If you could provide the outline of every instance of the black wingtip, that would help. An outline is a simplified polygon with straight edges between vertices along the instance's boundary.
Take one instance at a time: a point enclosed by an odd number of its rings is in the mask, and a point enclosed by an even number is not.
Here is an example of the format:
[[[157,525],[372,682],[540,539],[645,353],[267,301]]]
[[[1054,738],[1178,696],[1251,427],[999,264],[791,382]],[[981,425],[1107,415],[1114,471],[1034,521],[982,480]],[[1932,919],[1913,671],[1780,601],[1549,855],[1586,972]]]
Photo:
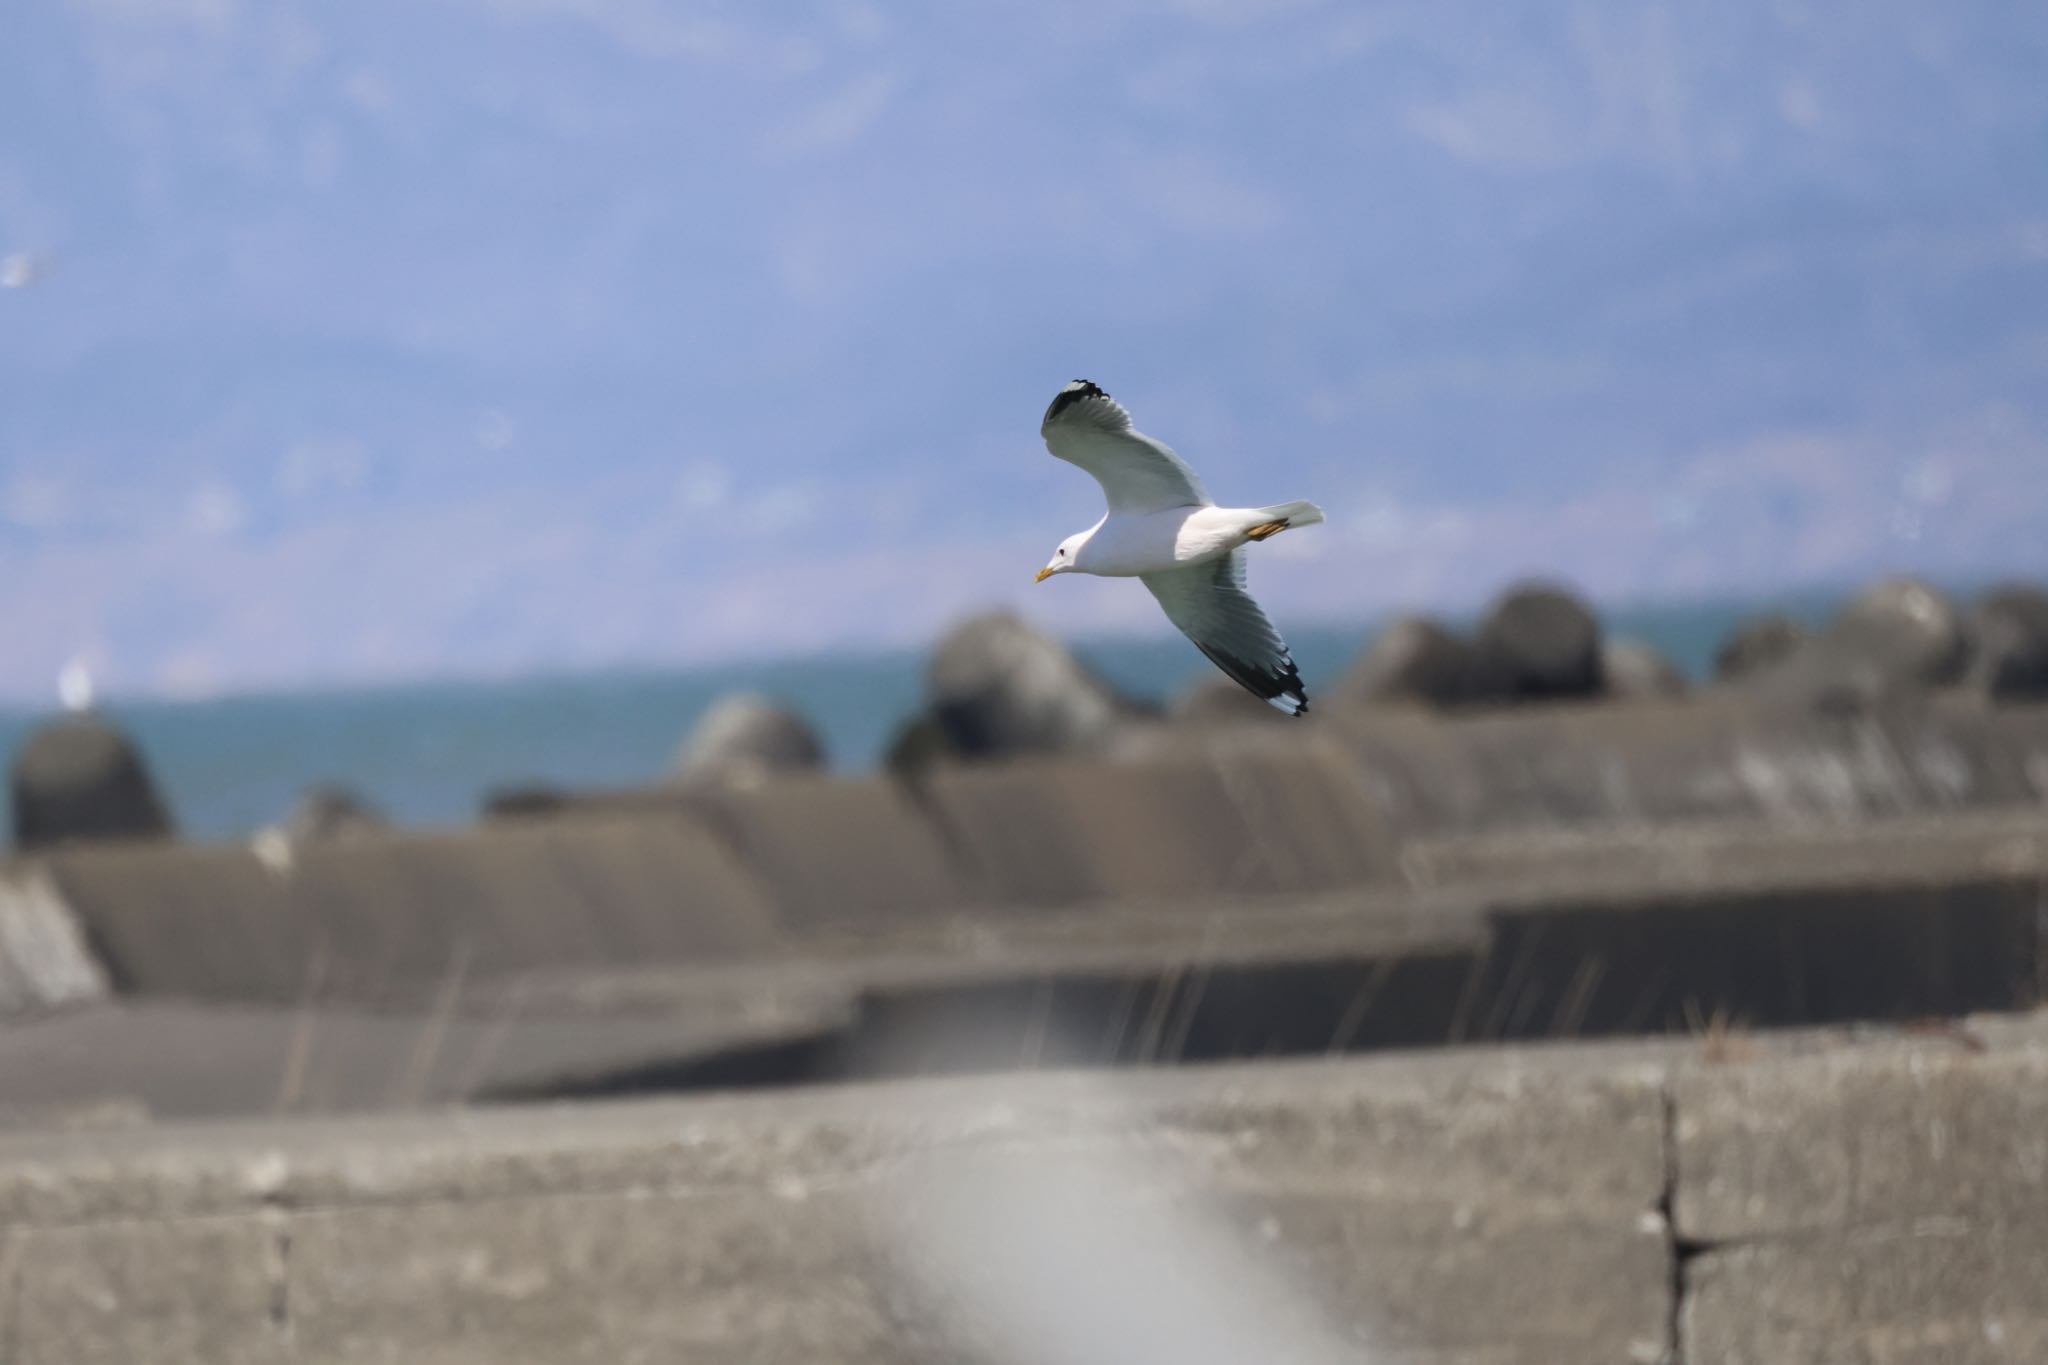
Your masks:
[[[1042,425],[1051,422],[1069,407],[1085,399],[1095,397],[1108,398],[1106,392],[1091,380],[1077,378],[1064,387],[1051,402],[1042,421]]]
[[[1250,692],[1284,714],[1299,717],[1306,715],[1309,705],[1304,683],[1290,655],[1281,655],[1285,667],[1277,673],[1214,649],[1195,640],[1197,648],[1223,672]]]

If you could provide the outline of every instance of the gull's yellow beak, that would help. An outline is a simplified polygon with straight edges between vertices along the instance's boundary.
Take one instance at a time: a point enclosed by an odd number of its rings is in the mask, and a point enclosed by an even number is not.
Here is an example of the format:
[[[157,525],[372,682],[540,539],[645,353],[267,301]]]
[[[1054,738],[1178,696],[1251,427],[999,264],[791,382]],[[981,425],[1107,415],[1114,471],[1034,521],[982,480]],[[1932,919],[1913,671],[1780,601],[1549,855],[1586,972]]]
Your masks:
[[[1034,578],[1034,583],[1042,582],[1047,578],[1054,575],[1055,569],[1049,566],[1038,571]]]

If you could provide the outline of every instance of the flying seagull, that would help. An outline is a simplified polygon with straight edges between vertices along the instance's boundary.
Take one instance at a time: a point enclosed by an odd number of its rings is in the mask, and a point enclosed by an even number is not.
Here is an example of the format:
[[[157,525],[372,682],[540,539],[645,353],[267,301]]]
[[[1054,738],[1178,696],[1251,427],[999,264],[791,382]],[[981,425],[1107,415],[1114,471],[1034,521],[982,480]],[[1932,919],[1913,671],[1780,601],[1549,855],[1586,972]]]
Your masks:
[[[1225,674],[1281,711],[1298,717],[1307,711],[1306,689],[1285,642],[1245,589],[1245,546],[1290,528],[1324,521],[1322,509],[1303,500],[1250,509],[1217,507],[1192,469],[1164,444],[1135,430],[1127,411],[1091,380],[1074,380],[1053,398],[1040,430],[1050,453],[1089,472],[1102,486],[1108,503],[1105,516],[1092,527],[1065,539],[1035,581],[1068,572],[1139,578],[1158,600],[1168,618]]]

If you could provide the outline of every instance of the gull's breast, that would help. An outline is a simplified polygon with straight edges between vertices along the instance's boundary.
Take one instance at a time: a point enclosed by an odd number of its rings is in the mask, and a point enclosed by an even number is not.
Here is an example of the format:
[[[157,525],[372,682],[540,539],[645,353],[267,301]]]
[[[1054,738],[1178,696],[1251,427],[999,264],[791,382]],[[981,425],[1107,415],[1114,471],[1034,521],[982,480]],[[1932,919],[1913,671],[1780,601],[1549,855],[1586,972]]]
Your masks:
[[[1086,545],[1082,567],[1089,573],[1106,576],[1134,576],[1180,567],[1192,562],[1185,552],[1191,548],[1189,527],[1202,509],[1176,508],[1134,516],[1110,516]]]

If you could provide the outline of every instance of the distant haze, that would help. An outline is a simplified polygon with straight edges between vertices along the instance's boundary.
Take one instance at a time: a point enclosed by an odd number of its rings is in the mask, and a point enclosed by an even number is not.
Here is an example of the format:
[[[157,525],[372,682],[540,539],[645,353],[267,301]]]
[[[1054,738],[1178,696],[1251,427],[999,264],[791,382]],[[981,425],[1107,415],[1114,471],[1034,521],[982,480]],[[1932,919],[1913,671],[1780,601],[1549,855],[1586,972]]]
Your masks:
[[[74,656],[118,695],[754,657],[920,641],[962,611],[1007,601],[1072,634],[1166,629],[1135,584],[1029,581],[1057,541],[1100,513],[1093,483],[1043,452],[1035,424],[1060,383],[1094,377],[1193,461],[1225,501],[1319,500],[1331,523],[1261,546],[1254,586],[1283,624],[1470,603],[1522,572],[1557,574],[1608,600],[1744,593],[1909,568],[1952,580],[2048,570],[2048,8],[2000,3],[1479,4],[1168,0],[1015,6],[670,3],[665,0],[353,0],[344,6],[213,0],[13,0],[0,73],[0,699],[47,699]]]

